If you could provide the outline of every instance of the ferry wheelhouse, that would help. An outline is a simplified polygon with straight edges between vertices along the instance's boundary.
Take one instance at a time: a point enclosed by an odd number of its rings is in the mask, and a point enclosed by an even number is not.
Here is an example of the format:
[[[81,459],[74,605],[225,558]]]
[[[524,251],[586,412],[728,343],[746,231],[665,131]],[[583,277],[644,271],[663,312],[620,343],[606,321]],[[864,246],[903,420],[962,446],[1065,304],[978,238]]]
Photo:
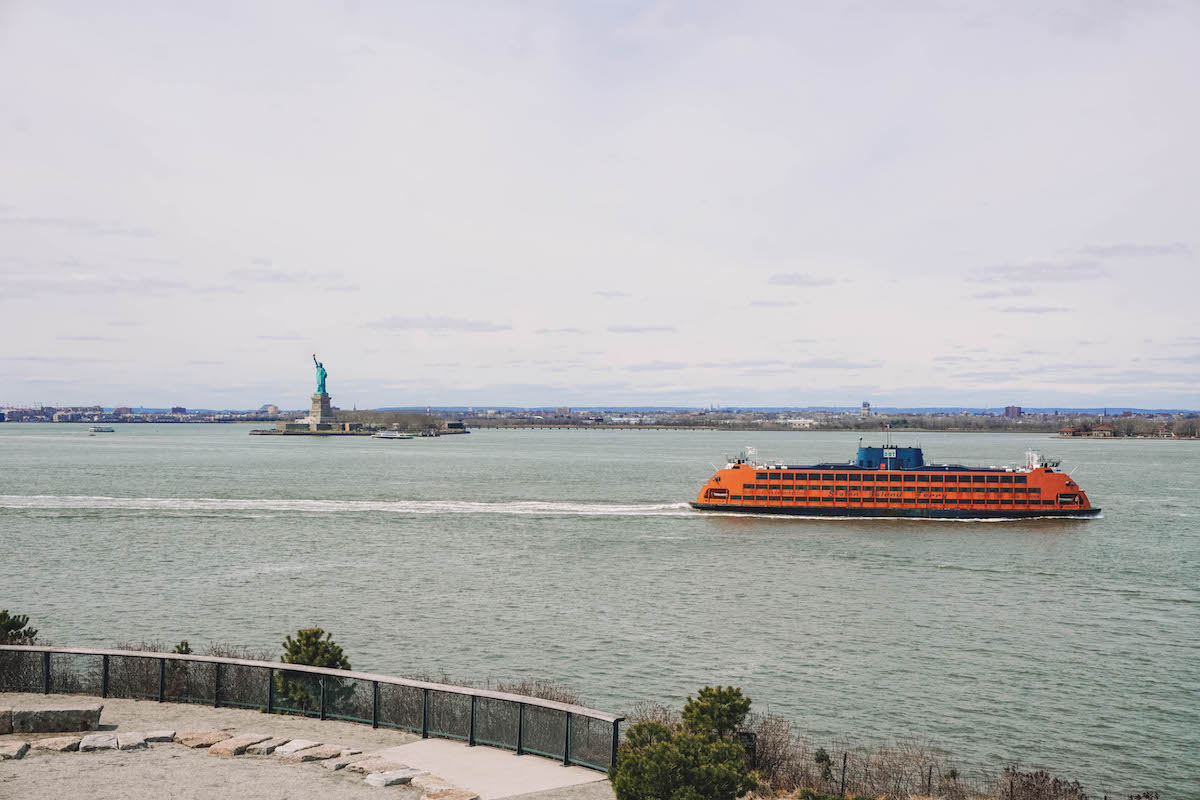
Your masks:
[[[1035,450],[1027,451],[1025,468],[925,464],[921,447],[859,447],[855,461],[849,464],[788,465],[759,463],[753,448],[732,459],[709,480],[692,506],[698,509],[781,515],[863,517],[901,517],[963,519],[1061,517],[1096,517],[1102,510],[1092,506],[1085,492],[1069,475],[1058,470],[1059,462],[1045,458]]]

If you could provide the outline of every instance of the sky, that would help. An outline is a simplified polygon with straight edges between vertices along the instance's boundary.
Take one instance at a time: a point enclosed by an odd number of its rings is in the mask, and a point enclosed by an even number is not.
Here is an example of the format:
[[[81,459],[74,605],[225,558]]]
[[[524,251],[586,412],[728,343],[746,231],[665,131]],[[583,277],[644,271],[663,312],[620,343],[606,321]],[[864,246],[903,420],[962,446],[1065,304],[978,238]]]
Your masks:
[[[496,2],[75,2],[0,0],[0,404],[306,408],[315,385],[312,353],[325,364],[333,404],[344,407],[631,405],[1123,406],[1200,408],[1199,5],[1193,2]]]

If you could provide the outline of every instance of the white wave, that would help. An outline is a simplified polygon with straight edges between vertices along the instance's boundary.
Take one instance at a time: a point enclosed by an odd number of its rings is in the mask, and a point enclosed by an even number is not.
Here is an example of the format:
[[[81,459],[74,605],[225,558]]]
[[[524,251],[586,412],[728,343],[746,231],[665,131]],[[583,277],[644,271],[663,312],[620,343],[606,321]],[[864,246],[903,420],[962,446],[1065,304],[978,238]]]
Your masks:
[[[100,496],[0,495],[0,508],[27,510],[118,510],[184,512],[283,512],[319,514],[377,512],[403,514],[485,514],[563,516],[670,516],[695,514],[686,503],[650,504],[598,504],[534,501],[497,502],[431,501],[400,500],[394,501],[369,501],[302,499],[128,498]]]

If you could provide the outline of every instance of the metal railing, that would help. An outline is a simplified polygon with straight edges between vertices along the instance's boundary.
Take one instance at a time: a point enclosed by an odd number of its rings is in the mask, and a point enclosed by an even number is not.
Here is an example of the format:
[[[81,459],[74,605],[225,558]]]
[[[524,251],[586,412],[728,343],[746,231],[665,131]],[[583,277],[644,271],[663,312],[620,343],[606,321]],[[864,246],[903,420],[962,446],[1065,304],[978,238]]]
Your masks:
[[[571,765],[606,771],[615,760],[622,717],[575,705],[521,695],[351,671],[274,662],[139,651],[0,645],[0,691],[81,694],[256,709],[269,713],[287,713],[406,730],[426,738],[431,736],[462,740],[470,746],[487,745],[556,759]]]

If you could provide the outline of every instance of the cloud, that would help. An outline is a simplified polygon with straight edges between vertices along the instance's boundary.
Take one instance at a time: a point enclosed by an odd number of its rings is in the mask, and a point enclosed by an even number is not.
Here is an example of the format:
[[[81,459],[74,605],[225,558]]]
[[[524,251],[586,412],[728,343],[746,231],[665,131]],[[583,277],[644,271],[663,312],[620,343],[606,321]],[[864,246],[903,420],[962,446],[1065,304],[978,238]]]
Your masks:
[[[608,299],[630,298],[632,295],[627,292],[616,290],[599,290],[593,292],[593,295]]]
[[[306,277],[304,272],[290,272],[282,270],[266,268],[243,268],[228,272],[229,277],[238,280],[261,283],[278,284],[293,284],[298,283]]]
[[[1109,275],[1109,270],[1097,262],[1092,260],[1070,261],[1039,260],[1016,264],[1005,264],[984,268],[977,268],[971,271],[971,280],[982,283],[1011,282],[1035,282],[1039,283],[1085,281],[1094,280]]]
[[[966,356],[950,355],[945,355],[943,356],[936,356],[933,360],[937,362],[948,363],[966,362],[974,360]]]
[[[581,329],[569,327],[562,328],[543,328],[535,330],[535,334],[544,335],[557,335],[562,334],[564,335],[579,334],[585,333]]]
[[[752,307],[770,308],[781,307],[793,307],[797,305],[797,301],[783,300],[753,300],[748,304]]]
[[[881,366],[881,362],[857,362],[846,359],[832,358],[816,358],[795,362],[791,362],[790,366],[796,368],[839,369],[856,369],[875,368]]]
[[[1111,258],[1173,256],[1191,257],[1192,253],[1191,246],[1181,242],[1157,245],[1153,244],[1120,243],[1104,246],[1094,246],[1081,248],[1079,252],[1096,258]]]
[[[88,273],[74,273],[68,276],[45,278],[12,278],[4,286],[5,297],[27,297],[41,294],[94,296],[116,294],[133,296],[140,295],[159,295],[192,289],[191,285],[184,282],[154,278],[107,277]]]
[[[155,234],[151,229],[140,226],[130,226],[117,223],[86,218],[63,216],[28,216],[20,217],[6,216],[0,218],[0,224],[17,228],[21,227],[48,228],[94,236],[119,236],[135,238],[149,238]]]
[[[989,300],[1016,297],[1024,297],[1031,296],[1033,293],[1029,287],[1023,286],[1016,286],[1006,289],[991,290],[971,295],[973,299]]]
[[[715,361],[705,362],[698,365],[701,368],[720,368],[724,369],[731,368],[765,367],[781,365],[785,362],[779,360],[730,360],[726,361]]]
[[[260,335],[255,338],[260,340],[271,341],[303,341],[302,337],[294,335]]]
[[[778,273],[771,276],[768,280],[768,284],[809,288],[825,287],[834,284],[834,279],[822,276],[817,276],[805,273]]]
[[[80,335],[78,336],[61,336],[55,337],[61,341],[90,342],[118,342],[125,341],[125,339],[116,337],[110,337],[94,335]]]
[[[630,365],[626,368],[631,371],[661,371],[678,370],[686,368],[688,364],[681,362],[654,361]]]
[[[1008,306],[995,309],[1000,312],[1005,313],[1044,314],[1059,313],[1070,312],[1071,308],[1052,306]]]
[[[443,316],[407,317],[394,316],[368,323],[368,327],[392,330],[458,331],[459,332],[497,332],[511,330],[511,325],[479,320],[473,320]]]
[[[607,328],[608,332],[627,334],[662,332],[676,332],[675,326],[659,325],[648,325],[644,326],[626,325],[614,325]]]

